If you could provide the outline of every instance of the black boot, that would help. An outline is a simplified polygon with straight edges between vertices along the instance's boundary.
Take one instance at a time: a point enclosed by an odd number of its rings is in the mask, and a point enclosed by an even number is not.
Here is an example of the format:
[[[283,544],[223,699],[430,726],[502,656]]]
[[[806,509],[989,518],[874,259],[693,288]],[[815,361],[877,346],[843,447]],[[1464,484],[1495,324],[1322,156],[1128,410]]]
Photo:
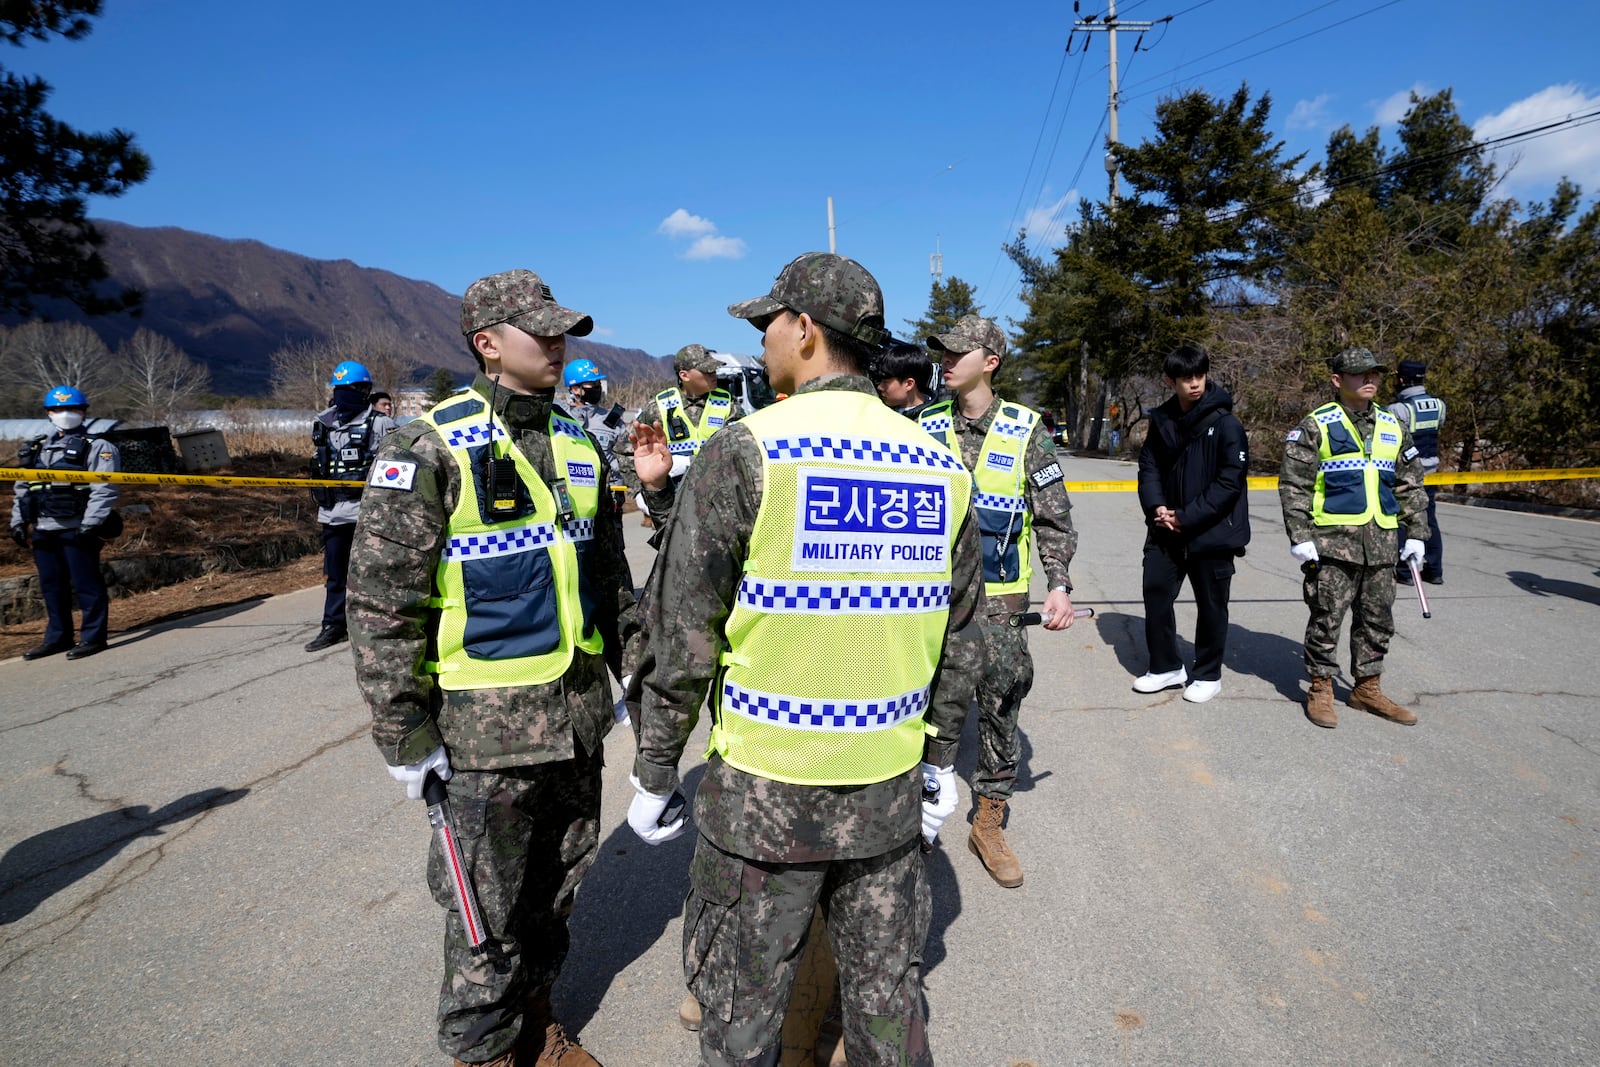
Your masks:
[[[23,654],[23,658],[29,661],[50,656],[64,652],[72,647],[70,641],[62,641],[60,642],[44,642]]]
[[[81,642],[69,650],[66,654],[67,660],[75,660],[94,655],[106,649],[108,644],[104,641],[97,642]]]
[[[304,646],[304,650],[308,652],[317,652],[347,639],[347,630],[345,626],[336,625],[323,627],[318,635]]]

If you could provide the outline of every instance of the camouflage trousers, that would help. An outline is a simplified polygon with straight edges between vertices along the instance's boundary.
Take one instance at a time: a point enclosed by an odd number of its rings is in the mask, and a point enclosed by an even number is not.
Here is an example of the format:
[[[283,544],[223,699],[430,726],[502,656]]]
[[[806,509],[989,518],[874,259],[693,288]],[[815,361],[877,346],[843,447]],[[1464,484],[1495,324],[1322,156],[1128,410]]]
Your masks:
[[[444,949],[445,969],[438,1007],[439,1047],[447,1054],[467,1062],[484,1062],[509,1051],[518,1035],[528,994],[551,987],[556,980],[569,948],[568,920],[578,885],[592,863],[598,849],[602,756],[584,754],[580,745],[577,759],[494,771],[456,771],[447,786],[458,835],[490,939],[490,952],[479,958],[472,953],[438,846],[430,847],[427,878],[435,900],[446,909]]]
[[[1304,661],[1310,676],[1333,676],[1338,673],[1337,644],[1345,613],[1351,613],[1350,647],[1352,676],[1357,679],[1382,673],[1385,655],[1394,630],[1392,610],[1396,592],[1393,565],[1368,566],[1323,558],[1316,574],[1303,579],[1303,596],[1310,610],[1304,645]]]
[[[1034,672],[1025,629],[1008,625],[1008,614],[979,615],[979,629],[984,647],[985,664],[977,686],[979,749],[977,765],[971,782],[974,793],[996,800],[1009,800],[1014,790],[1020,758],[1018,720],[1022,701],[1031,689]]]
[[[920,972],[931,916],[931,899],[922,855],[914,839],[882,855],[866,859],[790,864],[757,863],[721,851],[700,836],[691,866],[691,884],[684,915],[684,968],[689,988],[702,1006],[701,1062],[704,1067],[774,1067],[779,1061],[784,1016],[814,910],[820,901],[837,964],[847,1057],[852,1067],[931,1067]]]

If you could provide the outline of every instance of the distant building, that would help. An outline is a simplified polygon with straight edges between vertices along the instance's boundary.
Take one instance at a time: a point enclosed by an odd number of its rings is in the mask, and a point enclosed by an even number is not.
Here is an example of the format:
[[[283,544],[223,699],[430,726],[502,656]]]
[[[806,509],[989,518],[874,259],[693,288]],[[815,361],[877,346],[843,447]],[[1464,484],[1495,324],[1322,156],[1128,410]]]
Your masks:
[[[399,418],[420,416],[431,407],[428,401],[429,389],[417,387],[396,389],[392,394],[394,402],[394,417]]]

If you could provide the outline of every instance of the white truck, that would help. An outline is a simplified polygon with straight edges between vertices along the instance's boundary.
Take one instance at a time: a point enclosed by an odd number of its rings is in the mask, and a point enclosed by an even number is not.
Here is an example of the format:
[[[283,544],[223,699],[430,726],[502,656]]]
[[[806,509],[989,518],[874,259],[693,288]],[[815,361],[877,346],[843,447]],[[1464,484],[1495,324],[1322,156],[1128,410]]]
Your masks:
[[[767,380],[765,370],[757,357],[747,355],[716,351],[710,352],[722,365],[717,374],[717,384],[731,394],[742,415],[746,415],[775,401],[776,395]]]

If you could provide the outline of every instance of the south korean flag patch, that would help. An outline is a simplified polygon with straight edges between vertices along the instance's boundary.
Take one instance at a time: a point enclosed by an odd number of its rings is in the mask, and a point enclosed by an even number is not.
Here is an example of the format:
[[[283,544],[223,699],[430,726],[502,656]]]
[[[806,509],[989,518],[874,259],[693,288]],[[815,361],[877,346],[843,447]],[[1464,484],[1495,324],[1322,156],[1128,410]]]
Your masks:
[[[1298,428],[1290,431],[1286,434],[1285,442],[1295,442],[1300,440],[1302,436],[1302,431]]]
[[[394,461],[379,461],[374,464],[367,485],[374,487],[406,491],[412,491],[417,464],[413,462],[393,460]]]

